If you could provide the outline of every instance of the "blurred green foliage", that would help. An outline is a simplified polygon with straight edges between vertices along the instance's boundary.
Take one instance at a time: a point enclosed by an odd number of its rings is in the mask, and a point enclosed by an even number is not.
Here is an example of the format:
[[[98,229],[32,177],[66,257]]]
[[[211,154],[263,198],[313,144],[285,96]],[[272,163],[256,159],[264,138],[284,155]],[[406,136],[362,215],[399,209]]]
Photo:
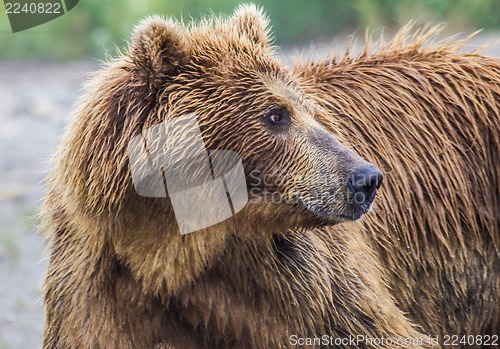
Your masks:
[[[169,1],[151,0],[80,0],[79,4],[64,16],[38,27],[14,34],[10,30],[4,6],[0,4],[0,58],[5,59],[34,58],[50,58],[67,59],[87,56],[101,58],[108,54],[114,55],[117,47],[124,47],[132,28],[139,19],[150,14],[159,14],[183,19],[187,21],[191,18],[196,19],[211,13],[223,13],[230,14],[241,1],[235,0],[173,0]],[[500,29],[500,0],[307,0],[257,0],[252,1],[262,6],[270,17],[277,44],[283,45],[292,44],[297,45],[306,44],[313,40],[329,39],[340,32],[350,32],[359,28],[398,27],[413,19],[423,23],[431,23],[448,22],[453,29],[470,30],[478,28]]]

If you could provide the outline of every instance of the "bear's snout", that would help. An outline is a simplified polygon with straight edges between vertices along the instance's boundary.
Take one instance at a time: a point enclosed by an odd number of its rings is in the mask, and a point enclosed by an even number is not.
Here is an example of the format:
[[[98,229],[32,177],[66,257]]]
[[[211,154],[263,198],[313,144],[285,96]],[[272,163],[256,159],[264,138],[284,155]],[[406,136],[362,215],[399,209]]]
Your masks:
[[[357,204],[365,206],[369,205],[373,202],[376,190],[381,186],[384,177],[382,173],[378,168],[371,164],[369,165],[362,166],[353,170],[352,174],[349,178],[347,183],[349,188],[353,193]]]

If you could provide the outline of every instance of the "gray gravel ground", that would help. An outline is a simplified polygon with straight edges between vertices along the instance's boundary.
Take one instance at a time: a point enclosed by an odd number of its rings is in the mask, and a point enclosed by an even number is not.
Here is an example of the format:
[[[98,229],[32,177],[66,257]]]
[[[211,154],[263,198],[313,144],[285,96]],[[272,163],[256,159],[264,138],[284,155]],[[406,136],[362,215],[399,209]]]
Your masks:
[[[9,62],[0,62],[0,263],[0,349],[25,349],[40,348],[43,325],[43,314],[41,294],[41,288],[48,260],[45,241],[36,233],[36,220],[34,216],[43,195],[43,189],[40,184],[49,169],[48,159],[70,119],[72,107],[81,93],[82,83],[86,78],[86,74],[95,70],[99,65],[94,62],[82,61],[62,63],[41,62],[33,63]],[[483,34],[473,40],[471,44],[479,44],[487,40],[500,38],[499,34]],[[490,50],[489,55],[500,57],[500,44]]]
[[[65,63],[30,63],[0,62],[0,257],[0,349],[25,349],[40,348],[43,323],[41,288],[47,264],[46,243],[35,232],[36,220],[34,216],[43,195],[43,189],[40,183],[49,168],[48,159],[52,150],[57,143],[68,122],[72,107],[80,94],[84,73],[96,70],[97,64],[87,62]]]

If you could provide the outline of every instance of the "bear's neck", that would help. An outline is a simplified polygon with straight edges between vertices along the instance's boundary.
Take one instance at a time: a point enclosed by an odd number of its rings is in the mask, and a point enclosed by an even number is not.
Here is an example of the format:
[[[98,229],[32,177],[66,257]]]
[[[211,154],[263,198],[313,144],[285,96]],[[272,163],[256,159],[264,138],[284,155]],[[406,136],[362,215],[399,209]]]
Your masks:
[[[376,337],[419,337],[392,302],[390,295],[378,279],[372,276],[380,274],[375,258],[359,236],[346,234],[339,236],[334,229],[288,231],[284,234],[276,234],[269,238],[246,239],[235,233],[226,239],[224,252],[218,256],[215,263],[193,283],[188,284],[182,291],[170,298],[169,307],[170,316],[181,316],[193,329],[192,337],[201,343],[213,340],[206,347],[221,347],[219,341],[224,341],[228,347],[238,347],[237,343],[254,343],[254,348],[285,347],[290,346],[290,336],[313,337],[324,334],[343,338],[363,333],[371,333]],[[224,338],[216,338],[213,334],[224,334]]]
[[[58,251],[51,263],[47,280],[49,298],[47,302],[47,345],[63,340],[83,346],[119,347],[124,349],[136,347],[154,347],[161,342],[183,348],[240,347],[243,342],[254,348],[290,347],[290,336],[308,337],[326,334],[343,337],[371,332],[375,337],[389,336],[418,337],[391,301],[390,296],[374,275],[379,275],[374,257],[356,234],[338,234],[332,229],[293,231],[275,235],[256,231],[253,225],[243,226],[237,232],[230,224],[221,224],[205,231],[181,236],[171,223],[173,218],[166,213],[151,220],[135,218],[129,221],[85,221],[86,226],[101,227],[82,231],[74,225],[67,230],[54,233],[52,251]],[[66,271],[76,269],[67,264],[77,258],[79,272],[66,275]],[[151,217],[136,207],[136,217]],[[57,319],[71,319],[69,326]],[[75,326],[79,327],[78,335],[73,334]],[[56,315],[63,308],[64,316]],[[69,254],[73,258],[58,258]]]

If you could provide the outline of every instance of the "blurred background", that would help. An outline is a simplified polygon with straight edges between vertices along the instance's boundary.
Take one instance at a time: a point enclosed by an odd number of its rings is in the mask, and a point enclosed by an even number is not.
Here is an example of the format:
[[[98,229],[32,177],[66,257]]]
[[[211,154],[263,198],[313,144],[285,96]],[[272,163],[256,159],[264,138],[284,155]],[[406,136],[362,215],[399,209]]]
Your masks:
[[[399,27],[412,19],[422,23],[449,23],[448,30],[469,31],[480,28],[491,30],[500,29],[500,0],[314,0],[310,1],[296,0],[279,1],[271,0],[252,1],[264,7],[270,18],[278,45],[298,45],[307,44],[312,40],[327,40],[339,33],[351,33],[356,29],[369,27],[374,29],[382,26],[392,28]],[[146,15],[153,13],[187,19],[192,18],[196,19],[213,13],[230,13],[242,1],[234,0],[184,0],[169,1],[147,0],[81,0],[77,7],[66,15],[36,28],[0,40],[0,58],[26,59],[30,58],[71,59],[86,57],[104,57],[105,52],[114,53],[115,46],[122,47],[134,23]],[[1,31],[9,31],[10,27],[4,14],[0,27]]]
[[[116,49],[124,47],[134,25],[140,18],[154,13],[183,19],[187,22],[214,13],[230,14],[241,1],[233,0],[175,0],[170,1],[150,0],[82,0],[75,8],[59,18],[35,28],[13,34],[9,24],[4,5],[0,4],[0,244],[0,349],[23,349],[40,348],[43,325],[41,288],[47,263],[46,243],[36,232],[36,215],[43,193],[41,182],[50,167],[49,158],[71,118],[71,111],[82,91],[82,87],[89,73],[98,69],[99,61],[116,54]],[[282,47],[281,56],[286,60],[292,51],[311,47],[312,42],[319,43],[321,47],[343,49],[352,33],[357,32],[362,40],[366,28],[376,29],[384,27],[391,33],[412,19],[422,24],[448,23],[445,35],[468,34],[480,29],[485,29],[470,42],[470,49],[490,40],[500,39],[500,0],[284,0],[252,1],[262,6],[270,17],[276,44]],[[489,50],[487,54],[500,57],[499,44]]]

